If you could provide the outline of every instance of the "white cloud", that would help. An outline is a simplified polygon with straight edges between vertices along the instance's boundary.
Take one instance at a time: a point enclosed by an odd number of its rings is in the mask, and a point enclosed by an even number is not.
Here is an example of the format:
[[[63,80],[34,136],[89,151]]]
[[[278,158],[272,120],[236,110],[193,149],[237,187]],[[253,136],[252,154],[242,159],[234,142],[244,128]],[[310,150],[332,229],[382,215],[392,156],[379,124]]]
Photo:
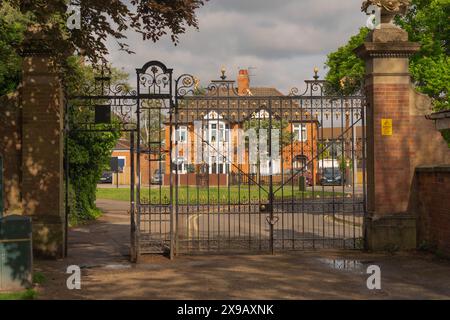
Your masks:
[[[134,80],[135,70],[150,60],[159,60],[174,69],[175,76],[185,73],[194,74],[202,80],[202,84],[207,85],[210,80],[217,78],[222,65],[226,67],[230,77],[235,77],[239,67],[254,67],[252,85],[277,87],[286,93],[293,86],[301,86],[304,79],[311,78],[314,66],[323,67],[327,54],[346,42],[350,36],[357,33],[359,28],[365,24],[366,16],[360,12],[361,0],[281,0],[277,1],[267,0],[212,0],[198,11],[200,30],[191,29],[180,38],[180,44],[176,47],[166,38],[156,43],[144,42],[137,34],[129,34],[128,44],[136,54],[131,56],[119,51],[111,44],[111,59],[114,66],[125,69]]]

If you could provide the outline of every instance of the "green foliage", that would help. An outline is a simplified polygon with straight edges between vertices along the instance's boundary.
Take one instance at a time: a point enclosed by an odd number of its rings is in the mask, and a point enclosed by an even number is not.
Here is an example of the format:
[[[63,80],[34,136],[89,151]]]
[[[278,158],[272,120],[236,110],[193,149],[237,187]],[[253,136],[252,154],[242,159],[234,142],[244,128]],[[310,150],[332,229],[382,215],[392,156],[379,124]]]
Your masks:
[[[261,188],[257,186],[240,186],[233,185],[229,187],[219,187],[215,186],[205,187],[188,187],[182,186],[178,187],[178,204],[189,204],[193,205],[200,204],[210,204],[214,201],[218,202],[219,198],[221,204],[243,204],[255,199],[259,200],[261,195],[261,201],[268,201],[268,196],[267,192],[261,191]],[[321,190],[311,191],[299,191],[297,184],[293,190],[291,183],[283,186],[279,185],[274,189],[278,190],[274,193],[275,199],[288,199],[292,198],[297,199],[306,199],[315,198],[318,196],[325,198],[342,197],[345,195],[341,192],[329,192]],[[143,203],[162,204],[170,204],[170,187],[164,187],[158,188],[141,188],[141,200]],[[97,188],[97,198],[100,199],[122,201],[130,201],[130,188]]]
[[[204,87],[200,86],[199,86],[194,89],[194,95],[197,96],[204,96],[208,93],[208,89]]]
[[[257,138],[259,139],[259,130],[267,130],[267,135],[269,138],[269,129],[278,129],[281,131],[280,142],[280,147],[282,148],[288,145],[290,145],[293,137],[293,132],[292,134],[289,130],[285,130],[289,127],[289,122],[285,120],[282,120],[274,118],[272,120],[272,126],[270,126],[270,119],[264,119],[250,118],[244,122],[244,130],[255,129]]]
[[[410,70],[413,77],[419,90],[431,97],[437,110],[450,109],[450,98],[448,94],[450,87],[450,62],[449,58],[450,50],[450,25],[449,21],[450,13],[450,1],[446,0],[413,0],[413,7],[404,18],[398,18],[396,23],[408,32],[410,41],[419,42],[422,46],[420,52],[411,58],[410,66]]]
[[[327,147],[325,143],[318,143],[317,145],[317,149],[319,152],[319,160],[327,159],[331,158],[331,147]]]
[[[448,143],[449,149],[450,147],[450,129],[448,130],[444,130],[442,133],[442,134],[444,138]]]
[[[26,24],[28,19],[17,10],[7,3],[3,3],[0,7],[0,96],[15,90],[20,80],[21,64],[21,57],[16,53],[15,49],[18,44],[22,42]]]
[[[346,157],[342,156],[338,158],[339,163],[339,167],[340,171],[344,174],[346,173],[348,167],[348,170],[352,170],[353,166],[353,163],[351,159],[346,159]]]
[[[85,133],[79,132],[71,135],[67,146],[70,156],[69,162],[70,170],[69,204],[72,210],[70,218],[72,225],[87,219],[93,219],[99,216],[100,212],[95,206],[96,184],[105,168],[109,165],[111,150],[119,137],[119,133]],[[15,90],[20,80],[21,64],[21,59],[17,53],[18,45],[23,41],[26,25],[36,16],[30,15],[24,16],[8,2],[2,2],[0,9],[0,96]],[[65,80],[68,94],[83,94],[83,88],[94,82],[94,70],[90,67],[84,66],[78,57],[69,57],[65,66]],[[124,75],[114,71],[112,81],[115,82],[124,79]],[[82,112],[73,113],[68,116],[72,121],[83,116]]]
[[[418,90],[430,96],[433,100],[437,110],[450,109],[448,92],[450,84],[449,44],[450,36],[450,25],[448,19],[450,15],[450,1],[434,0],[413,0],[411,9],[405,17],[395,19],[396,23],[408,32],[410,41],[419,42],[422,46],[420,52],[410,59],[410,70]],[[362,28],[358,34],[350,39],[348,43],[334,52],[329,54],[326,64],[329,68],[326,79],[331,82],[332,90],[346,94],[353,93],[361,84],[364,78],[364,62],[354,54],[353,50],[364,42],[365,37],[369,32],[367,28]],[[345,87],[340,86],[342,81]]]
[[[36,291],[32,289],[28,289],[28,290],[22,292],[8,293],[0,293],[0,300],[33,300],[37,298],[37,293]]]
[[[76,58],[70,56],[77,50],[92,62],[104,61],[108,51],[106,43],[108,39],[115,39],[123,51],[131,52],[124,41],[125,31],[130,29],[142,35],[144,39],[156,41],[167,34],[177,44],[179,35],[184,33],[188,27],[198,27],[195,11],[206,2],[202,0],[168,1],[152,0],[112,1],[106,2],[102,0],[83,0],[81,8],[82,29],[70,31],[66,28],[68,0],[35,0],[31,1],[3,0],[0,4],[0,96],[16,89],[20,81],[21,61],[19,54],[20,49],[28,46],[27,30],[30,25],[39,25],[42,35],[39,45],[40,49],[52,49],[59,59],[59,63],[64,66],[64,78],[68,94],[83,94],[83,88],[93,83],[94,75],[92,68],[85,66]],[[70,221],[74,224],[86,219],[96,218],[101,213],[95,206],[96,185],[104,169],[108,169],[111,150],[119,137],[119,132],[101,133],[72,132],[66,147],[69,153],[70,178],[69,195],[69,203],[71,210]],[[75,120],[85,116],[87,111],[72,109],[69,115],[69,125],[73,125]],[[113,83],[123,78],[123,74],[115,72],[112,79]]]
[[[365,69],[364,61],[354,54],[353,50],[362,44],[369,33],[369,29],[365,28],[361,28],[358,34],[354,36],[352,36],[347,44],[341,47],[335,52],[329,54],[326,65],[329,69],[326,79],[330,85],[329,90],[333,93],[346,94],[344,95],[352,94],[360,88],[364,79]]]
[[[128,52],[133,52],[126,43],[127,31],[133,31],[141,35],[143,40],[157,41],[168,34],[173,42],[177,43],[180,35],[186,32],[187,28],[191,27],[198,28],[198,23],[195,11],[208,0],[163,1],[159,0],[116,0],[112,1],[96,0],[81,0],[81,29],[68,30],[66,23],[71,13],[67,13],[68,0],[2,0],[1,4],[8,3],[24,14],[32,16],[32,21],[42,27],[44,37],[41,42],[42,46],[54,49],[58,54],[67,56],[73,54],[76,48],[93,62],[105,59],[109,52],[107,44],[108,40],[116,41],[119,49]]]
[[[109,164],[112,150],[120,136],[119,131],[111,132],[89,132],[72,130],[69,136],[67,145],[69,157],[69,173],[70,183],[69,190],[70,224],[75,225],[83,221],[98,218],[101,213],[95,206],[96,194],[96,187],[103,171],[109,170]],[[81,64],[78,58],[73,57],[68,60],[67,67],[68,70],[66,79],[68,94],[72,95],[76,93],[80,94],[82,87],[92,85],[94,76],[94,72],[92,68]],[[93,112],[85,108],[69,108],[69,127],[73,128],[75,124],[89,112]],[[121,74],[114,72],[113,80],[124,78]]]
[[[33,277],[33,284],[44,284],[47,280],[46,276],[43,273],[39,272],[34,272]]]

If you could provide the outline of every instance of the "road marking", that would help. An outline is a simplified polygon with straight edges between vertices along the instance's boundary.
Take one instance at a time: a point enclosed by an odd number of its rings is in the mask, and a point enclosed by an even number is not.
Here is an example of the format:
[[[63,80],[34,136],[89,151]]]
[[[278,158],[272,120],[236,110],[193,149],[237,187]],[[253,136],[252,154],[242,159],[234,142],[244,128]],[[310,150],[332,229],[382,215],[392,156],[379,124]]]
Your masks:
[[[194,214],[188,218],[188,228],[189,232],[188,235],[189,239],[194,239],[196,234],[198,233],[199,227],[199,218],[200,214]],[[193,223],[194,230],[193,235],[192,237],[191,232],[191,223]],[[196,220],[196,222],[193,221]]]

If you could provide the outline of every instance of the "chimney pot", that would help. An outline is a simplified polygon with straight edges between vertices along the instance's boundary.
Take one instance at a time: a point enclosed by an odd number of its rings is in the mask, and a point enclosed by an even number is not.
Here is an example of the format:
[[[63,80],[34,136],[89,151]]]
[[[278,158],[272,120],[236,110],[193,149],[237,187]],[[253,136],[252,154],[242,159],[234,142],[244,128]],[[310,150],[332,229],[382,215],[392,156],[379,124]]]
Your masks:
[[[241,69],[240,71],[239,69],[238,84],[238,91],[239,95],[247,95],[250,89],[250,80],[249,76],[248,71],[247,69]]]

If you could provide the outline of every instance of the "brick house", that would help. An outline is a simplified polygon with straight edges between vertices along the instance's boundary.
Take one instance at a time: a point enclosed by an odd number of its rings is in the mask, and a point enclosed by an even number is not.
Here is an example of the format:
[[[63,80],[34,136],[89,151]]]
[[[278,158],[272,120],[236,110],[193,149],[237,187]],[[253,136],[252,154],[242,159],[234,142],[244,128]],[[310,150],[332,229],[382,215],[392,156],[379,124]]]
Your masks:
[[[111,158],[117,158],[118,160],[119,172],[113,174],[113,185],[117,184],[117,177],[119,185],[131,185],[131,148],[129,139],[121,137],[112,151]],[[158,152],[148,152],[145,147],[141,147],[140,171],[141,177],[142,185],[147,185],[151,183],[153,176],[157,170],[164,170],[164,163],[159,161],[160,153]],[[135,168],[137,165],[137,152],[135,147],[134,154]],[[137,169],[136,171],[136,179],[137,177]]]
[[[198,175],[206,175],[210,185],[225,185],[236,180],[235,178],[241,173],[239,180],[248,175],[258,175],[258,179],[268,179],[271,172],[275,182],[281,182],[283,173],[288,179],[297,170],[305,168],[304,174],[310,177],[311,182],[316,179],[318,165],[316,157],[317,153],[318,131],[320,124],[308,111],[300,108],[298,100],[284,96],[278,89],[267,87],[251,87],[248,70],[240,70],[238,80],[238,100],[224,99],[224,95],[236,96],[227,92],[221,93],[218,100],[205,94],[204,99],[194,97],[180,102],[178,120],[178,129],[172,128],[175,145],[171,165],[170,157],[166,157],[165,166],[166,178],[164,182],[168,183],[168,173],[178,166],[178,172],[181,176],[180,184],[198,185]],[[272,172],[269,168],[269,161],[261,161],[257,164],[249,164],[249,149],[254,140],[259,138],[249,136],[244,149],[239,149],[243,142],[241,134],[251,127],[252,121],[257,124],[255,130],[265,127],[260,124],[266,122],[266,128],[271,117],[273,128],[277,128],[281,131],[280,135],[291,138],[282,138],[279,151],[280,157],[272,162]],[[168,121],[165,125],[165,140],[170,142],[171,130]],[[271,108],[267,108],[268,102],[272,104]],[[239,154],[239,150],[245,150],[243,154]]]

